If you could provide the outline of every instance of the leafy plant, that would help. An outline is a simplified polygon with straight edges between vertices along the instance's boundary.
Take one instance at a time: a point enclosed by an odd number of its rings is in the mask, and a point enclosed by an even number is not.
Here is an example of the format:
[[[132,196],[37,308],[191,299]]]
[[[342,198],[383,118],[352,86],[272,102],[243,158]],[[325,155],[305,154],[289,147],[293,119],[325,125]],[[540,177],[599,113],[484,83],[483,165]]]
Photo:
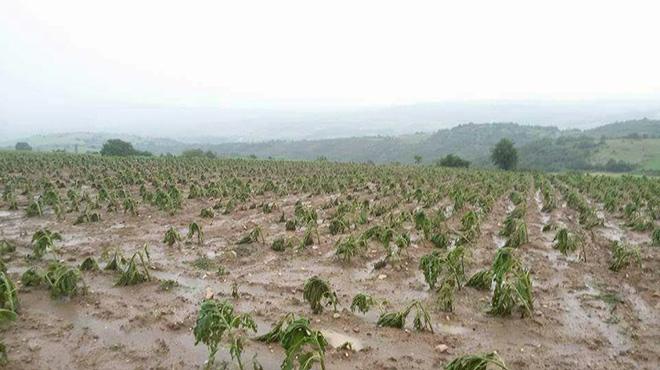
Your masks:
[[[280,343],[284,349],[286,356],[280,368],[284,370],[293,370],[297,359],[299,370],[310,370],[316,362],[320,365],[321,370],[325,370],[325,350],[328,344],[321,332],[310,328],[310,324],[308,319],[301,317],[289,323],[285,330],[281,333]]]
[[[425,280],[431,289],[434,289],[437,279],[441,272],[443,267],[443,259],[438,251],[433,251],[432,253],[425,255],[420,258],[420,262],[419,266],[420,270],[422,270]]]
[[[98,271],[101,269],[100,268],[97,262],[91,257],[87,257],[80,265],[80,270],[83,271]]]
[[[267,343],[271,343],[278,342],[281,340],[286,328],[290,325],[289,324],[296,320],[295,314],[291,313],[287,313],[279,320],[274,324],[270,331],[263,335],[256,337],[255,340]]]
[[[151,279],[148,269],[148,262],[150,258],[146,244],[145,245],[143,251],[139,251],[135,252],[124,268],[122,270],[120,277],[115,285],[118,286],[125,286],[138,284],[146,281],[150,281]],[[138,268],[138,262],[140,268]]]
[[[438,291],[437,303],[440,310],[447,312],[453,312],[453,298],[454,292],[457,284],[454,277],[450,276],[443,281]]]
[[[80,291],[78,284],[82,282],[83,283],[81,276],[80,271],[77,267],[68,267],[59,262],[51,262],[45,275],[45,279],[51,292],[51,296],[54,298],[65,297],[71,297],[78,294]]]
[[[38,272],[35,267],[31,267],[24,272],[21,277],[21,282],[23,286],[28,287],[32,287],[41,285],[44,281],[45,277],[42,273]]]
[[[477,272],[467,281],[466,285],[473,288],[481,290],[489,290],[492,284],[493,278],[493,274],[492,270],[488,269],[484,269]]]
[[[7,321],[11,321],[15,319],[18,308],[18,300],[15,286],[9,277],[4,272],[0,272],[0,323]]]
[[[200,212],[200,217],[205,218],[214,218],[215,214],[212,208],[202,208],[202,209]]]
[[[0,366],[6,366],[9,362],[8,356],[7,353],[7,349],[5,345],[1,340],[0,343]]]
[[[230,342],[230,354],[232,358],[236,359],[240,369],[244,369],[241,359],[242,347],[242,340],[239,336],[238,329],[251,330],[256,332],[256,324],[249,313],[240,314],[235,314],[233,305],[230,302],[213,299],[207,299],[202,302],[193,332],[195,339],[195,345],[203,343],[208,347],[209,353],[209,357],[206,365],[206,369],[211,369],[217,352],[225,334]]]
[[[33,250],[35,257],[40,258],[48,252],[53,250],[55,241],[60,241],[63,239],[59,233],[50,231],[49,229],[41,229],[34,233],[32,238]]]
[[[335,255],[339,258],[346,262],[350,262],[351,259],[356,256],[363,253],[364,249],[360,243],[351,235],[347,238],[338,240],[336,244]]]
[[[582,239],[577,234],[570,232],[565,228],[561,228],[557,233],[553,241],[554,243],[553,248],[557,249],[564,255],[568,255],[568,253],[576,251],[582,244]]]
[[[641,257],[640,253],[639,248],[630,246],[624,243],[616,241],[612,245],[612,259],[609,266],[609,269],[616,272],[629,265],[633,259],[638,265],[641,269]]]
[[[303,296],[304,300],[308,302],[314,314],[320,314],[323,310],[323,306],[322,301],[325,301],[325,306],[332,305],[335,312],[336,312],[336,306],[338,301],[336,293],[333,291],[328,283],[317,276],[313,276],[304,283]]]
[[[490,353],[471,355],[467,355],[456,358],[444,366],[444,370],[487,370],[487,366],[491,364],[503,370],[508,370],[506,365],[496,352],[490,352]]]
[[[264,239],[262,230],[260,226],[256,226],[251,232],[241,238],[237,243],[238,244],[248,244],[252,243],[257,242],[260,240],[263,245],[265,243],[265,239]]]
[[[188,240],[193,238],[196,233],[197,236],[197,243],[200,245],[204,244],[203,243],[204,235],[201,226],[195,222],[191,222],[193,223],[190,223],[187,235]]]
[[[178,242],[179,242],[183,239],[179,233],[174,227],[170,227],[166,232],[164,236],[163,243],[168,244],[166,245],[171,246]]]
[[[354,296],[350,308],[353,313],[357,310],[365,315],[375,303],[375,301],[370,295],[363,293],[359,293]]]
[[[516,248],[528,242],[528,235],[526,223],[521,219],[514,219],[511,233],[504,247],[509,247]]]
[[[433,330],[430,316],[420,301],[415,300],[403,309],[401,311],[391,312],[386,312],[380,315],[377,325],[383,327],[391,327],[400,329],[404,328],[407,317],[414,308],[415,310],[415,315],[413,327],[417,330],[428,330],[433,333]]]

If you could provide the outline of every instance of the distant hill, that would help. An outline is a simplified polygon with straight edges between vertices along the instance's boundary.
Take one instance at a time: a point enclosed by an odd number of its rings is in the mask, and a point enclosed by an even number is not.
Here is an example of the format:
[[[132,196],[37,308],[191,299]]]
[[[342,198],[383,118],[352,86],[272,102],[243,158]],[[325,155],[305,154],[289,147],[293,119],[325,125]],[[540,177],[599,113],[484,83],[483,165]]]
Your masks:
[[[17,140],[27,142],[32,146],[34,150],[41,151],[63,150],[69,152],[76,152],[80,153],[93,152],[98,152],[107,140],[116,138],[131,142],[137,150],[146,150],[156,154],[169,153],[178,154],[184,150],[196,147],[196,145],[181,142],[176,140],[165,138],[153,138],[121,134],[76,132],[78,133],[47,134],[49,135],[36,135]],[[0,147],[9,148],[13,148],[16,142],[1,142]]]
[[[637,135],[651,137],[660,138],[660,120],[652,120],[646,118],[639,120],[632,120],[612,123],[601,126],[585,131],[585,134],[597,137],[605,136],[609,138],[620,138],[632,135]]]
[[[149,151],[155,154],[179,154],[184,150],[196,148],[212,151],[221,156],[245,156],[254,155],[261,158],[312,160],[322,157],[335,161],[346,161],[384,163],[392,162],[413,163],[415,155],[421,155],[424,163],[431,163],[448,154],[455,154],[472,162],[473,166],[486,167],[491,166],[489,159],[490,150],[501,138],[511,139],[519,151],[519,167],[523,168],[554,171],[570,169],[591,169],[603,167],[611,160],[624,161],[645,170],[660,170],[660,120],[641,119],[614,123],[586,130],[563,130],[549,126],[532,126],[509,123],[465,124],[431,133],[421,133],[397,136],[372,136],[314,140],[279,140],[260,142],[215,143],[211,140],[195,143],[163,138],[150,138],[128,135],[118,135],[103,133],[78,133],[36,136],[24,139],[36,150],[60,150],[84,152],[98,151],[107,139],[116,138],[132,142],[136,149]],[[13,147],[13,141],[0,146]]]

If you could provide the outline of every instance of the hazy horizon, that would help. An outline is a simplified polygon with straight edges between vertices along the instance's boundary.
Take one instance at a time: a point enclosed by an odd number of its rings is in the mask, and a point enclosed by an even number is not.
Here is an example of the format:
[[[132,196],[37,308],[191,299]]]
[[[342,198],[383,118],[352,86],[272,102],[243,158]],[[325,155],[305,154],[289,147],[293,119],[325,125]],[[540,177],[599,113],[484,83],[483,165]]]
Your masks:
[[[9,140],[39,134],[74,132],[104,132],[168,138],[213,137],[252,141],[283,138],[322,138],[364,135],[396,135],[452,127],[463,123],[509,122],[570,128],[587,128],[627,119],[660,118],[660,52],[655,46],[655,16],[660,8],[653,2],[557,1],[545,4],[514,1],[441,4],[437,2],[339,1],[324,5],[300,1],[249,1],[243,2],[203,1],[181,4],[152,1],[106,3],[64,0],[59,2],[7,0],[0,15],[0,137]]]

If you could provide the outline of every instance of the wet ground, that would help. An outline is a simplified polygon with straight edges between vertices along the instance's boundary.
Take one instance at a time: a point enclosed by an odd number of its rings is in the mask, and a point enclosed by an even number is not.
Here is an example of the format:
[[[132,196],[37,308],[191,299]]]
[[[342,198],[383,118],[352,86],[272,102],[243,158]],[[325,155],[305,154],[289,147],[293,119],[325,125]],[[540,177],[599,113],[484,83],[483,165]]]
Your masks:
[[[253,312],[260,335],[288,311],[311,318],[313,327],[322,331],[331,345],[327,353],[327,369],[436,369],[458,355],[496,350],[512,369],[659,369],[660,356],[660,249],[648,246],[648,235],[627,231],[620,220],[603,213],[604,226],[582,231],[586,237],[586,262],[574,256],[564,256],[551,247],[554,232],[541,232],[548,222],[579,228],[576,212],[564,206],[543,214],[540,194],[529,191],[526,218],[530,241],[520,248],[522,261],[531,269],[536,307],[532,318],[500,318],[486,314],[491,294],[465,287],[455,294],[454,313],[441,312],[434,308],[435,294],[429,291],[417,266],[420,257],[434,248],[413,235],[413,245],[400,262],[375,271],[372,266],[386,255],[380,244],[370,245],[365,256],[344,264],[333,257],[336,237],[326,231],[330,211],[320,208],[331,196],[311,196],[305,200],[319,210],[321,242],[301,251],[274,252],[269,246],[276,237],[291,235],[277,220],[282,212],[291,217],[296,197],[255,199],[255,203],[274,200],[281,207],[270,215],[249,207],[209,220],[198,218],[200,208],[213,206],[211,202],[189,199],[175,216],[141,207],[139,216],[102,212],[102,221],[74,226],[71,219],[57,221],[54,215],[28,219],[19,211],[0,211],[0,237],[18,246],[8,265],[10,275],[16,282],[31,263],[23,257],[29,253],[32,232],[44,226],[61,233],[64,240],[56,244],[58,253],[45,257],[76,265],[89,255],[101,261],[102,252],[118,248],[128,256],[145,244],[149,245],[153,281],[129,287],[116,287],[117,272],[83,272],[88,293],[68,300],[53,300],[46,289],[19,287],[20,313],[18,320],[1,333],[11,358],[7,369],[179,369],[202,368],[208,355],[204,345],[195,346],[192,331],[201,300],[210,292],[219,298],[230,300],[239,312]],[[377,327],[378,310],[362,315],[348,310],[352,297],[361,291],[388,302],[387,310],[399,309],[415,298],[423,301],[430,310],[435,333],[413,331],[411,319],[406,330]],[[513,204],[502,197],[482,221],[480,239],[470,248],[466,268],[467,275],[489,266],[497,249],[505,243],[498,233]],[[315,274],[327,280],[337,292],[340,303],[337,315],[330,309],[315,316],[301,297],[304,281]],[[643,268],[632,266],[617,273],[608,270],[610,240],[624,239],[641,247]],[[248,365],[254,355],[265,369],[278,369],[284,356],[281,347],[248,340],[243,358]],[[192,220],[200,223],[206,236],[202,246],[187,241],[168,247],[162,243],[163,234],[172,225],[184,234]],[[235,242],[255,225],[261,225],[267,242],[236,246]],[[203,256],[213,263],[207,271],[194,262]],[[179,286],[163,291],[161,281],[174,280]],[[220,350],[217,362],[231,361],[227,349]],[[447,224],[457,226],[460,215],[452,215]],[[233,282],[238,284],[238,299],[231,296]],[[230,273],[220,277],[216,272],[220,265]],[[353,350],[338,348],[350,341]]]

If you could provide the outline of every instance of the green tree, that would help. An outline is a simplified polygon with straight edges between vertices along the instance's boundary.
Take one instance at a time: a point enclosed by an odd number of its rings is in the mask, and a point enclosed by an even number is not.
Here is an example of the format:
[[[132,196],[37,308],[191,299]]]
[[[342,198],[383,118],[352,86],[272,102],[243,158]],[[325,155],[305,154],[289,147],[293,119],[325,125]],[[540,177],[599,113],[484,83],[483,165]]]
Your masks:
[[[509,139],[503,138],[496,145],[492,150],[491,155],[491,159],[494,164],[500,168],[506,170],[511,170],[515,168],[517,164],[518,158],[517,150],[515,148],[513,144]]]
[[[460,157],[453,154],[449,154],[443,158],[441,158],[438,162],[439,165],[445,167],[462,167],[467,168],[470,166],[470,162],[461,158]]]
[[[130,142],[126,142],[122,140],[118,139],[111,139],[105,142],[100,152],[103,156],[124,156],[141,155],[148,156],[152,153],[135,150]]]
[[[418,155],[415,155],[414,158],[415,164],[420,164],[422,161],[422,156]]]
[[[17,142],[15,146],[15,150],[20,151],[31,151],[32,149],[32,147],[26,142]]]

